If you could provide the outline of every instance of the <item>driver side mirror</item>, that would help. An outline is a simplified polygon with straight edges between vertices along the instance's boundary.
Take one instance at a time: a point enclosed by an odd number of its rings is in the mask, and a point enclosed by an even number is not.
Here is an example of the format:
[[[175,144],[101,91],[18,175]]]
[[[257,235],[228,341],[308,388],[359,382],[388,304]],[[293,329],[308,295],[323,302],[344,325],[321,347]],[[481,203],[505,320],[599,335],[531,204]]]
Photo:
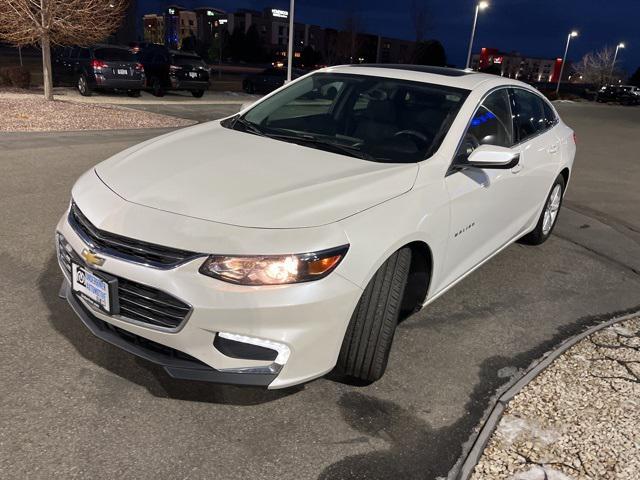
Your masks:
[[[481,145],[474,150],[469,156],[466,162],[460,165],[485,169],[510,169],[519,164],[519,153],[514,153],[511,149],[493,145]]]

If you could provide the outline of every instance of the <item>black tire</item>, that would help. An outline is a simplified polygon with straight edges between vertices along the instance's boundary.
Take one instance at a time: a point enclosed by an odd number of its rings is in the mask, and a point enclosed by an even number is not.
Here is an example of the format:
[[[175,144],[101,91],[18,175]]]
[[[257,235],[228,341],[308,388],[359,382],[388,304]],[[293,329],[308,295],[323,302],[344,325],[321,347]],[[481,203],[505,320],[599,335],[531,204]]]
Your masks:
[[[151,92],[154,96],[159,97],[163,97],[165,94],[165,90],[160,79],[157,77],[153,77],[151,80]]]
[[[91,90],[89,87],[87,78],[85,74],[83,73],[78,77],[77,84],[76,84],[78,92],[83,96],[90,96],[91,94]]]
[[[192,90],[191,93],[195,98],[200,98],[204,96],[205,90]]]
[[[344,337],[336,368],[338,372],[347,376],[367,382],[379,380],[385,372],[392,343],[401,308],[403,295],[406,287],[411,260],[411,249],[403,248],[393,254],[378,270],[365,289],[355,309]]]
[[[553,184],[547,196],[539,219],[534,230],[529,233],[520,239],[520,242],[529,245],[539,245],[545,242],[550,236],[557,223],[557,221],[562,204],[565,187],[565,181],[563,175],[558,175]],[[558,207],[558,212],[549,231],[545,233],[543,227],[545,212],[550,201],[553,192],[557,185],[559,185],[561,189],[560,194],[560,203]]]
[[[250,94],[254,94],[256,92],[254,84],[252,82],[248,82],[246,86],[245,91]]]
[[[128,96],[131,97],[140,97],[141,93],[140,90],[128,90],[127,93]]]

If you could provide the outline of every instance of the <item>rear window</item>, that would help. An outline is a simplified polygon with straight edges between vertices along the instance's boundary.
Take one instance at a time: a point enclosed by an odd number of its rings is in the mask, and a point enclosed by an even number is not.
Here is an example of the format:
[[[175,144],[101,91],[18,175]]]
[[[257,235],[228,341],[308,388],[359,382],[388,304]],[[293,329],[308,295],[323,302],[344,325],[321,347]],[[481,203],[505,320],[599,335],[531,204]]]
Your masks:
[[[134,55],[129,51],[124,49],[112,48],[99,48],[101,49],[96,49],[94,54],[96,59],[106,61],[135,61]]]
[[[174,65],[191,66],[205,66],[204,61],[198,57],[185,55],[172,55],[172,62]]]

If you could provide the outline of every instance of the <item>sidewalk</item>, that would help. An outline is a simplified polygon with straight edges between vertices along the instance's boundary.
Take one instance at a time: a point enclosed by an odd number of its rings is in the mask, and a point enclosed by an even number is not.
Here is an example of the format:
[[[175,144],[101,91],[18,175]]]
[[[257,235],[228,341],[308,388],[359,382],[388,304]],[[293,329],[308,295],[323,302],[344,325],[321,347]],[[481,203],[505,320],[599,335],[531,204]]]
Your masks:
[[[601,479],[636,480],[640,471],[640,317],[635,317],[596,332],[567,351],[513,398],[503,416],[471,478],[475,480],[534,480]]]

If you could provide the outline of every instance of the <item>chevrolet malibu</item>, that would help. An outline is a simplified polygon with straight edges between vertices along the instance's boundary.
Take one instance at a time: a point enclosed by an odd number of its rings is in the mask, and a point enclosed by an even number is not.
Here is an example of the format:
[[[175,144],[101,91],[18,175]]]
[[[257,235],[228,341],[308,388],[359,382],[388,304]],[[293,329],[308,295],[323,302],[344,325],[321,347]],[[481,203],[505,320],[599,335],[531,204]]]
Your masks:
[[[57,226],[56,248],[64,279],[60,292],[86,326],[101,339],[158,364],[175,378],[280,388],[302,383],[336,370],[344,377],[371,383],[384,375],[397,323],[434,300],[483,263],[517,240],[534,245],[543,243],[552,232],[571,173],[575,151],[574,135],[547,100],[526,84],[491,75],[433,67],[358,65],[326,68],[295,80],[231,117],[160,136],[119,153],[86,172],[73,187],[70,205]]]

